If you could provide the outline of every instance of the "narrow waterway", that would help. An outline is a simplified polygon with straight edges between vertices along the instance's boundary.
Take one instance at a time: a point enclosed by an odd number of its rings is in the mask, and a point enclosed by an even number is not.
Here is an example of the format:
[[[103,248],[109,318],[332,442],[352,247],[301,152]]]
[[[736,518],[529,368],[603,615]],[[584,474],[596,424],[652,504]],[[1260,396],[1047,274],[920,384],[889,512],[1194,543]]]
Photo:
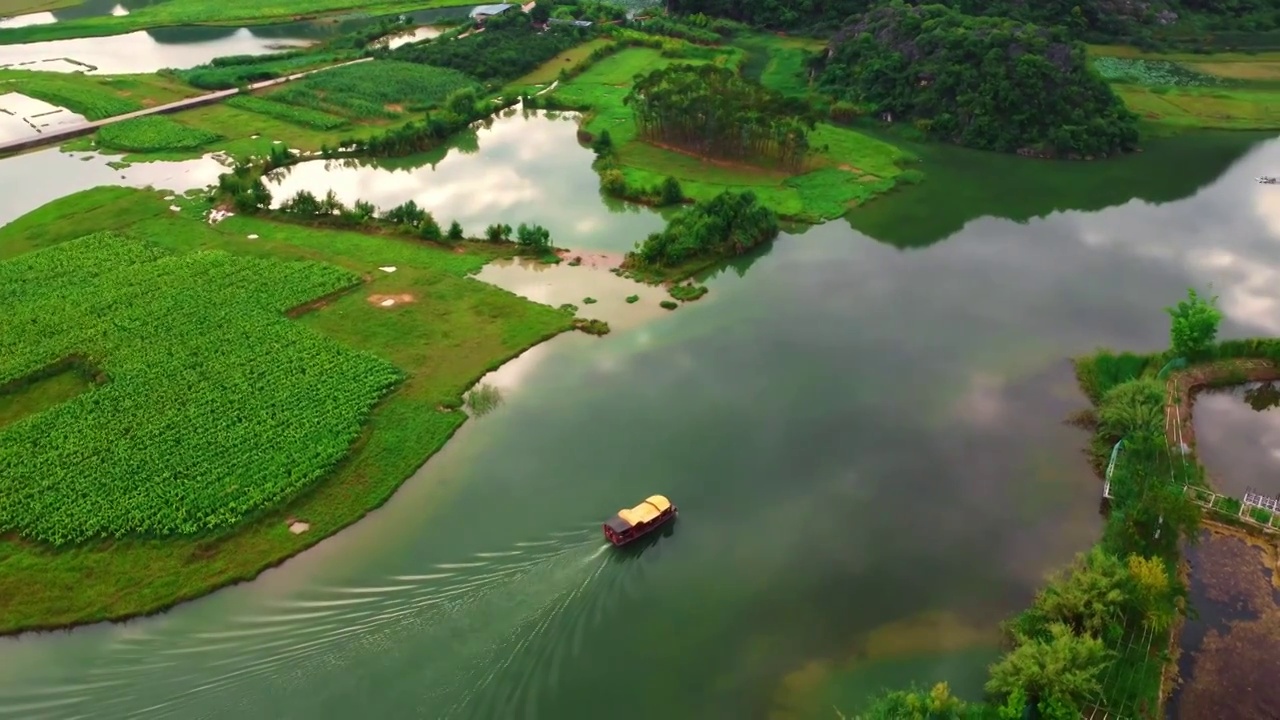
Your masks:
[[[1101,346],[1148,351],[1167,342],[1165,306],[1209,281],[1222,298],[1228,336],[1279,333],[1280,191],[1252,180],[1280,162],[1280,141],[1206,135],[1116,164],[1064,165],[993,159],[1037,198],[965,190],[960,204],[947,186],[927,184],[852,219],[792,234],[706,278],[711,295],[669,313],[652,309],[661,296],[648,288],[634,307],[621,300],[634,290],[591,263],[547,273],[517,265],[487,269],[482,278],[555,304],[592,294],[618,323],[609,336],[565,335],[526,353],[489,379],[504,390],[502,406],[468,425],[388,503],[359,524],[259,578],[150,619],[0,640],[0,717],[552,718],[833,718],[833,703],[851,715],[866,695],[887,684],[950,679],[963,694],[977,695],[998,620],[1027,601],[1045,573],[1097,539],[1099,486],[1080,452],[1088,437],[1062,420],[1084,405],[1067,359]],[[603,203],[571,122],[514,114],[447,155],[350,169],[300,165],[274,192],[302,189],[394,205],[409,198],[473,230],[490,222],[540,221],[560,244],[586,254],[623,252],[662,221],[649,210]],[[604,517],[658,491],[682,509],[677,524],[638,553],[613,553],[598,534]],[[1088,196],[1048,193],[1059,171],[1093,179]],[[941,178],[958,171],[968,156],[943,153],[925,159]],[[38,169],[42,159],[31,155],[0,161],[0,173]],[[1180,161],[1185,173],[1175,178],[1142,170]]]

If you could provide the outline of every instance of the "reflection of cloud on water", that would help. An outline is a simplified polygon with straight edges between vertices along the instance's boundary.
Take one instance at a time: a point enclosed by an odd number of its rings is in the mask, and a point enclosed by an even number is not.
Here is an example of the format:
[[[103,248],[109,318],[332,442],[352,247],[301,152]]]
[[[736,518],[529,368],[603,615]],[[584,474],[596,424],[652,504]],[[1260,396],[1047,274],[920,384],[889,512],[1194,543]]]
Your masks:
[[[375,164],[347,167],[319,160],[302,163],[276,175],[270,189],[279,203],[304,188],[321,197],[331,188],[346,204],[363,199],[385,210],[411,199],[435,215],[442,224],[457,220],[469,235],[480,235],[486,226],[499,221],[514,226],[522,222],[541,224],[549,230],[556,246],[580,249],[624,250],[663,225],[662,217],[654,211],[614,212],[599,201],[599,180],[591,166],[593,154],[578,143],[573,121],[517,113],[496,119],[476,131],[477,153],[462,153],[455,148],[429,166],[427,157],[391,163],[385,168]]]
[[[1263,174],[1280,160],[1280,141],[1272,141],[1258,147],[1240,161],[1234,171],[1182,202],[1156,206],[1136,200],[1103,214],[1065,213],[1063,219],[1076,227],[1080,241],[1092,246],[1117,248],[1132,256],[1158,261],[1177,271],[1186,271],[1201,289],[1212,283],[1228,320],[1246,326],[1245,333],[1280,333],[1280,318],[1275,309],[1280,306],[1280,258],[1276,252],[1276,242],[1280,240],[1280,188],[1256,184],[1254,176]],[[1161,305],[1173,303],[1177,298],[1161,298]]]
[[[38,42],[15,45],[0,45],[0,66],[59,58],[68,58],[97,68],[93,70],[67,64],[56,66],[40,63],[25,68],[59,72],[78,71],[106,74],[133,73],[150,73],[165,68],[183,69],[206,63],[216,57],[235,55],[260,55],[277,51],[283,47],[301,47],[309,45],[311,41],[298,38],[259,38],[243,27],[228,36],[211,41],[168,44],[159,42],[145,31],[109,36]]]

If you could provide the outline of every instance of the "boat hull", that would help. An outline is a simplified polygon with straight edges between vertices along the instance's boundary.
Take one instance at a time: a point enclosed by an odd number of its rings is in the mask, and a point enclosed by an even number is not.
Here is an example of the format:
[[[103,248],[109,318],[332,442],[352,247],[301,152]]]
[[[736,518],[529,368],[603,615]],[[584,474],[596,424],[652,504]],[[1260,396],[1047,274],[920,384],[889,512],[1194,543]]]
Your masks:
[[[622,547],[632,543],[646,536],[675,519],[678,515],[678,508],[672,505],[669,511],[665,512],[654,520],[641,526],[634,527],[629,532],[619,533],[612,531],[607,524],[603,526],[606,539],[616,547]]]

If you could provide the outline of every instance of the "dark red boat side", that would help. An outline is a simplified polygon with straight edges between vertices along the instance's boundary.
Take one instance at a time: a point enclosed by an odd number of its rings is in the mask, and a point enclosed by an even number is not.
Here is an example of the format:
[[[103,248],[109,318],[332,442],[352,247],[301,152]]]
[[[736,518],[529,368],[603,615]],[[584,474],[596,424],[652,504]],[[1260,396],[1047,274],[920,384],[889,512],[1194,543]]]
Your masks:
[[[621,546],[640,538],[677,516],[678,509],[668,498],[655,494],[633,508],[621,510],[602,525],[606,537],[614,546]]]

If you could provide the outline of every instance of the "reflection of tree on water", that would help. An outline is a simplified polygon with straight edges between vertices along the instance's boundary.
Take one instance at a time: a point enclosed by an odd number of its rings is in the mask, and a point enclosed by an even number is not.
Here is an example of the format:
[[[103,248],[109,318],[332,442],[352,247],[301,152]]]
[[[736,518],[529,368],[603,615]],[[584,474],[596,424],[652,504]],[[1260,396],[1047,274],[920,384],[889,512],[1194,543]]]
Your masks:
[[[53,10],[52,12],[59,22],[110,15],[117,6],[123,7],[131,13],[139,9],[160,3],[163,0],[86,0],[74,6]]]
[[[852,227],[880,242],[902,248],[925,247],[953,235],[974,219],[990,216],[1022,222],[1066,210],[1093,211],[1121,205],[1135,198],[1158,204],[1185,199],[1216,179],[1255,145],[1270,137],[1260,133],[1205,132],[1176,138],[1148,141],[1144,153],[1094,162],[1028,160],[1016,156],[947,146],[910,144],[894,137],[887,140],[908,148],[922,159],[918,167],[925,175],[925,181],[918,186],[903,189],[853,210],[846,217]]]
[[[1256,387],[1244,390],[1244,400],[1255,411],[1262,412],[1273,408],[1280,407],[1280,387],[1275,383],[1263,383]]]

